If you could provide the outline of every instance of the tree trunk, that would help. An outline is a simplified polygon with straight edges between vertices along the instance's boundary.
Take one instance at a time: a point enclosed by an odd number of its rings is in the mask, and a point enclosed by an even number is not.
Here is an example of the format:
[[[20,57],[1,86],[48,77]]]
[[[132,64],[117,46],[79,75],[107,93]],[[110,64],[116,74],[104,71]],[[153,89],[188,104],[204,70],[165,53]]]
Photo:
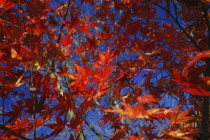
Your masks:
[[[201,140],[209,140],[209,121],[210,123],[209,119],[210,121],[209,116],[209,96],[207,96],[203,98],[203,101],[202,114],[201,130]],[[210,58],[207,58],[206,61],[208,66],[207,67],[206,72],[204,76],[206,77],[210,77]]]

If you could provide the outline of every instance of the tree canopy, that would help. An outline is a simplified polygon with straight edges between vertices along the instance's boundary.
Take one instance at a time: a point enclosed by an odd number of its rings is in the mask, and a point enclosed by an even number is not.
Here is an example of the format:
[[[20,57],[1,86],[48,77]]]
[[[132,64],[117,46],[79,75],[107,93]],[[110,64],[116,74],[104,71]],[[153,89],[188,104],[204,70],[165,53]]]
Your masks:
[[[0,139],[5,140],[29,139],[40,140],[53,138],[74,140],[99,139],[143,140],[147,139],[174,140],[178,139],[189,140],[197,139],[208,140],[209,136],[208,131],[209,113],[210,79],[210,0],[75,0],[0,0],[0,7],[0,111]]]

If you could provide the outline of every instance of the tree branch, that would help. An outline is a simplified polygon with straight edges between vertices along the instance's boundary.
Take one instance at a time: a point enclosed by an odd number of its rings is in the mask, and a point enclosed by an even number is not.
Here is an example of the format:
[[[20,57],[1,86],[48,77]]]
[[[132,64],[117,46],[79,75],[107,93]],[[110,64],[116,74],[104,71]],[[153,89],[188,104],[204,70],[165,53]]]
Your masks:
[[[106,137],[109,138],[107,136],[99,133],[93,128],[93,124],[92,126],[85,118],[85,122],[88,126],[91,131],[95,133],[100,140],[104,140],[103,139],[102,137]],[[87,130],[86,134],[88,132]]]
[[[68,10],[69,10],[71,0],[68,0],[68,2],[67,6],[63,20],[64,22],[66,19]],[[65,24],[62,23],[61,27],[60,28],[59,34],[57,39],[57,43],[59,43],[61,35],[62,32]]]
[[[15,132],[8,128],[3,125],[0,124],[0,128],[4,130],[17,137],[22,139],[23,140],[30,140],[30,139],[23,136]]]
[[[203,9],[204,17],[205,18],[208,29],[208,38],[209,36],[208,43],[208,49],[210,49],[210,19],[208,15],[208,8],[204,6],[206,5],[203,5]]]
[[[201,53],[202,49],[200,47],[195,41],[192,37],[192,36],[189,35],[186,31],[181,25],[178,21],[179,20],[175,20],[177,19],[172,15],[172,13],[165,8],[158,4],[154,2],[154,4],[163,10],[171,16],[171,17],[177,25],[183,32],[190,40]]]
[[[19,25],[14,24],[2,16],[0,14],[0,20],[2,20],[7,23],[12,25],[20,30],[21,30],[25,31],[23,29],[18,26]]]

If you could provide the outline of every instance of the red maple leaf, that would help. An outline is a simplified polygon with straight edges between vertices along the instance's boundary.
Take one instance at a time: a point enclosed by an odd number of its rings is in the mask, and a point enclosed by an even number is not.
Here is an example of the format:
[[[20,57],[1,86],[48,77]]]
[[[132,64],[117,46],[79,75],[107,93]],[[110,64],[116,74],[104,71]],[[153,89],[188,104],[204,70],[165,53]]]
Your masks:
[[[62,119],[58,117],[56,117],[56,122],[58,123],[52,124],[46,124],[45,126],[49,127],[49,128],[54,130],[55,131],[51,132],[52,133],[44,137],[46,138],[50,138],[48,137],[54,136],[54,137],[58,135],[64,128],[66,123],[67,123],[67,119],[65,118],[66,119]]]
[[[80,27],[79,32],[83,33],[83,34],[87,32],[89,29],[93,27],[93,24],[92,23],[88,23],[88,24],[84,22],[83,22],[81,26]]]
[[[60,44],[63,46],[68,47],[70,46],[73,40],[72,38],[71,40],[71,34],[69,34],[71,33],[67,34],[66,38],[63,33],[62,35]]]

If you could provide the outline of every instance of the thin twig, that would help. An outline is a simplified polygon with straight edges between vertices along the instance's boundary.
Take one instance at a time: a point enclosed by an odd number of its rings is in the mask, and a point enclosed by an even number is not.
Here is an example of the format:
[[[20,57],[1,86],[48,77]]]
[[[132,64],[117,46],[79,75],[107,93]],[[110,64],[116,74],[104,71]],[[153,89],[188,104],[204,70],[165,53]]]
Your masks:
[[[33,93],[33,98],[32,96],[33,100],[33,124],[34,136],[34,140],[36,140],[36,96],[34,92]]]
[[[175,13],[176,19],[177,20],[178,20],[177,7],[177,5],[176,5],[174,0],[172,1]]]
[[[67,6],[63,20],[64,22],[66,20],[68,12],[70,5],[71,0],[68,0],[68,2]],[[63,22],[60,28],[59,34],[57,39],[57,43],[59,43],[61,35],[62,32],[65,24]]]
[[[17,28],[21,30],[24,30],[18,26],[19,25],[14,24],[2,16],[0,14],[0,20],[2,20],[7,23],[12,25]]]
[[[3,126],[5,123],[5,115],[4,117],[5,111],[5,97],[3,95],[2,99],[3,97],[2,105],[3,103],[3,112],[1,113],[3,113],[2,117],[3,121]]]
[[[175,20],[177,19],[172,15],[172,13],[165,8],[158,4],[154,2],[154,4],[163,10],[171,16],[171,17],[177,25],[183,32],[190,40],[201,53],[202,51],[202,49],[200,47],[193,38],[193,37],[189,35],[186,31],[181,25],[178,21],[179,20]]]
[[[5,125],[5,115],[4,114],[5,114],[5,98],[7,97],[5,95],[2,96],[2,99],[3,101],[2,101],[2,107],[3,107],[3,110],[2,110],[3,115],[2,116],[3,125]],[[4,69],[4,77],[6,77],[6,70]],[[3,80],[3,86],[5,84],[5,80]],[[4,90],[3,91],[4,91]],[[4,94],[4,93],[3,93]]]
[[[33,127],[34,135],[33,133],[34,139],[35,140],[36,140],[36,96],[34,91],[31,91],[32,93],[33,109]],[[33,69],[33,65],[31,65],[31,72],[30,87],[33,88],[34,86],[34,80],[33,77],[34,79],[33,75],[34,77]]]
[[[102,136],[109,138],[105,135],[103,135],[97,132],[93,127],[93,125],[90,125],[88,121],[86,119],[85,122],[89,127],[89,129],[95,133],[98,137],[100,140],[103,140]],[[86,131],[86,133],[87,133],[87,132]]]
[[[64,16],[63,21],[59,30],[59,33],[56,43],[59,43],[61,36],[61,34],[63,30],[65,24],[63,22],[66,20],[68,12],[70,6],[71,0],[68,0],[67,6],[66,9]],[[53,58],[52,62],[52,66],[55,65],[55,61]]]

